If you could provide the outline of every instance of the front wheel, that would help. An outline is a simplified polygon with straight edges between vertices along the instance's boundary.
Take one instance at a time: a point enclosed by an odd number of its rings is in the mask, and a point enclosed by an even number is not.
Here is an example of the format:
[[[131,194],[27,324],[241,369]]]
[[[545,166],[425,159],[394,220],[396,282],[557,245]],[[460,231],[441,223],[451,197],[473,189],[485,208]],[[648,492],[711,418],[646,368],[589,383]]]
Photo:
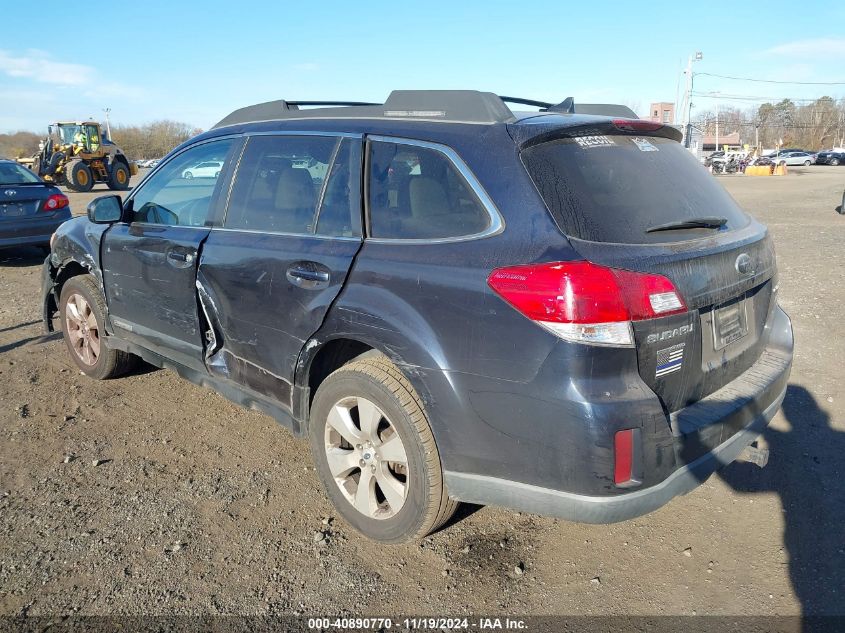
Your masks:
[[[458,503],[449,499],[445,488],[439,455],[422,403],[413,388],[401,372],[384,357],[376,356],[353,361],[334,372],[319,387],[313,401],[309,427],[310,443],[318,473],[330,499],[346,521],[369,538],[386,543],[399,543],[423,537],[441,526],[453,515]]]
[[[830,161],[830,165],[834,166],[838,166],[839,164],[839,160],[835,158]]]
[[[81,371],[92,378],[105,379],[118,376],[127,372],[136,364],[137,357],[122,351],[110,349],[106,343],[104,326],[105,302],[97,284],[91,276],[81,275],[70,279],[63,286],[60,299],[60,314],[64,339],[73,360]]]
[[[94,182],[94,178],[91,170],[87,164],[80,160],[70,162],[65,168],[67,185],[71,189],[78,192],[88,192],[93,188]]]
[[[186,179],[192,179],[193,177],[193,176],[192,172],[188,171],[189,172],[185,172],[184,177]]]
[[[811,161],[809,160],[807,160],[802,164],[806,167],[810,166],[811,165]]]

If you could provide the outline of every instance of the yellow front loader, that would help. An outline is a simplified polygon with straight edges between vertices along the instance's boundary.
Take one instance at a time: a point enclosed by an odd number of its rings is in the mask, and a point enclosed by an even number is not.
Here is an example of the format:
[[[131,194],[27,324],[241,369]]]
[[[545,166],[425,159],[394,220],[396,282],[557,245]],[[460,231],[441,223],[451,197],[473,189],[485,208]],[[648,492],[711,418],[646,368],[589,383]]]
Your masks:
[[[33,158],[20,160],[47,181],[66,186],[75,191],[85,192],[90,190],[96,182],[104,182],[112,190],[125,190],[129,188],[130,177],[138,172],[134,162],[129,160],[119,147],[103,136],[99,123],[90,121],[77,122],[59,122],[48,126],[48,135],[40,145],[40,150]]]

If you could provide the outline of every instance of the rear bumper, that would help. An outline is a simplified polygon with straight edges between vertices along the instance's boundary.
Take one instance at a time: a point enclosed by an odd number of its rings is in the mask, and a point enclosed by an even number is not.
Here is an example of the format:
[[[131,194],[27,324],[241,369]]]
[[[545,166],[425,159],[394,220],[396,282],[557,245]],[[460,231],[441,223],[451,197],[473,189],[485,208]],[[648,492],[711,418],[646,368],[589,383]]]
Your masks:
[[[774,401],[744,429],[734,435],[711,451],[673,473],[661,483],[648,488],[616,496],[587,496],[495,478],[463,473],[445,472],[445,478],[450,495],[465,501],[487,505],[497,505],[542,515],[558,517],[577,522],[606,524],[627,520],[654,511],[678,496],[692,491],[707,479],[713,472],[735,460],[760,435],[781,405],[786,389],[784,388]]]
[[[609,523],[626,520],[655,510],[679,495],[688,493],[708,478],[714,471],[735,460],[764,430],[780,406],[785,394],[793,357],[793,338],[789,317],[777,306],[767,328],[768,343],[757,362],[737,378],[709,396],[671,415],[662,434],[645,433],[646,488],[628,491],[605,487],[600,495],[574,489],[571,482],[561,478],[549,487],[481,471],[461,472],[446,468],[444,475],[450,496],[462,501],[500,506],[587,523]],[[607,448],[599,452],[594,449],[593,455],[579,464],[580,470],[597,473],[612,466],[612,456]],[[596,444],[581,443],[582,453],[588,454]],[[532,471],[528,461],[519,479]]]
[[[71,217],[70,213],[65,214],[57,214],[42,219],[28,218],[19,222],[6,222],[0,226],[0,247],[11,247],[38,244],[48,244],[52,235],[60,225]]]

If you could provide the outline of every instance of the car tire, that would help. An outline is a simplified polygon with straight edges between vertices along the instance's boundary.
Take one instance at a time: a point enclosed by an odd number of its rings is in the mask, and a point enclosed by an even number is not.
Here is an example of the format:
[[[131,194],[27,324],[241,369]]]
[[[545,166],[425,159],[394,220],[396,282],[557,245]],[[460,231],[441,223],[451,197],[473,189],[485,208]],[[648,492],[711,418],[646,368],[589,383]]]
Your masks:
[[[192,179],[193,177],[193,176],[192,172],[188,171],[189,172],[185,172],[184,177],[186,179]]]
[[[116,162],[113,166],[111,175],[107,186],[112,190],[129,190],[130,173],[129,168],[122,162]]]
[[[87,164],[80,160],[76,160],[68,164],[65,171],[66,175],[67,186],[71,189],[78,192],[88,192],[93,188],[94,180],[91,170]]]
[[[132,354],[109,348],[106,337],[101,335],[104,331],[106,307],[102,293],[93,277],[89,275],[82,275],[70,278],[62,288],[59,305],[61,324],[64,339],[72,359],[81,371],[92,378],[102,380],[119,376],[129,371],[136,365],[138,358]]]
[[[830,160],[829,164],[833,166],[838,166],[839,164],[839,159],[838,159],[835,158]]]
[[[321,383],[313,399],[309,427],[309,438],[317,472],[330,499],[346,522],[369,538],[386,543],[400,543],[421,538],[442,526],[454,513],[459,503],[448,498],[444,482],[439,453],[420,398],[400,370],[383,356],[367,356],[354,360],[335,371]],[[359,488],[363,477],[367,488]]]
[[[218,170],[217,172],[215,172],[213,177],[215,178],[215,179],[219,177],[220,173]]]
[[[809,167],[811,165],[811,161],[810,160],[806,160],[803,164],[805,167]]]

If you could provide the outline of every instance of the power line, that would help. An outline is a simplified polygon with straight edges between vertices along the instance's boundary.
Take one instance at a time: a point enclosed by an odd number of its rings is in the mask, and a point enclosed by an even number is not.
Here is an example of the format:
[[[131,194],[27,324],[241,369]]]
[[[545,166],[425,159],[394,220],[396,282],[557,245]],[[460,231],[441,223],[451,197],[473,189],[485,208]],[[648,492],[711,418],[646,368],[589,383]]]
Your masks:
[[[754,78],[736,77],[704,72],[700,72],[698,73],[694,73],[695,76],[707,76],[732,80],[764,83],[781,84],[806,85],[815,85],[836,86],[840,85],[845,86],[845,82],[818,82],[796,81],[770,80]]]
[[[747,95],[730,94],[701,92],[696,91],[691,95],[698,97],[729,101],[775,102],[787,100],[796,103],[814,103],[823,97],[815,98],[770,97]],[[829,95],[824,95],[834,101],[834,105],[839,99]]]

